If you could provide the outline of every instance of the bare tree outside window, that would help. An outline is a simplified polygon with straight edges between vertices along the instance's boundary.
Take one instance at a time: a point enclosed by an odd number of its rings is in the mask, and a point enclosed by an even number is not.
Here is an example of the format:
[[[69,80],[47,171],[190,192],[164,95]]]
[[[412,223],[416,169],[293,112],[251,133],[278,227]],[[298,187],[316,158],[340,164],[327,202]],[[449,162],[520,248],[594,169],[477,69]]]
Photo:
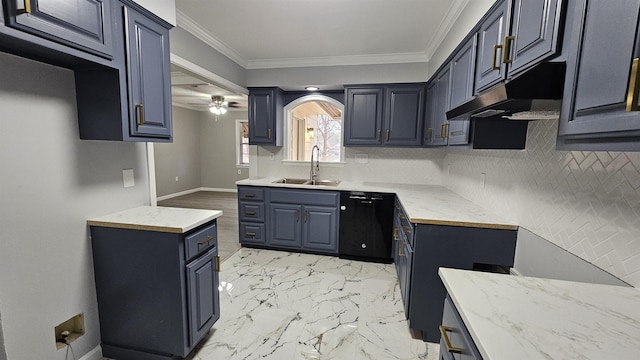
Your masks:
[[[340,162],[342,154],[342,107],[339,103],[321,100],[315,98],[308,101],[303,101],[287,111],[287,120],[288,129],[286,143],[288,147],[288,160],[301,161],[306,161],[310,160],[312,147],[316,144],[320,149],[320,161],[325,162]]]

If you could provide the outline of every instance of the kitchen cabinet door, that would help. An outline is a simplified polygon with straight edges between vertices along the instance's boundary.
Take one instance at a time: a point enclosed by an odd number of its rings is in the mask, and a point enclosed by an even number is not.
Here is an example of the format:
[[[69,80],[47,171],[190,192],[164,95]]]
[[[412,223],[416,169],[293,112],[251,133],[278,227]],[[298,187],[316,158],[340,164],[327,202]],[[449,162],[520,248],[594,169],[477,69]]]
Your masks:
[[[112,58],[113,46],[112,34],[111,9],[110,0],[30,0],[20,1],[12,0],[6,2],[8,15],[7,25],[22,31],[44,38],[87,52],[107,58]]]
[[[172,135],[171,90],[170,79],[169,40],[169,31],[165,28],[152,20],[128,7],[124,7],[124,13],[126,28],[125,33],[127,53],[127,61],[129,96],[129,128],[131,137],[156,138],[170,139]]]
[[[383,109],[383,103],[384,89],[381,87],[345,87],[345,95],[344,146],[363,146],[382,145]]]
[[[633,93],[637,94],[639,84],[637,64],[640,60],[640,47],[639,26],[640,0],[622,0],[613,2],[600,0],[600,1],[579,2],[572,30],[573,34],[567,59],[567,70],[559,126],[557,147],[561,150],[598,150],[621,151],[640,151],[640,115],[637,98],[633,101]]]
[[[562,17],[563,0],[547,0],[539,1],[513,0],[513,12],[510,36],[505,39],[503,51],[504,51],[503,64],[508,64],[508,77],[511,78],[541,61],[559,52]]]
[[[293,249],[299,249],[302,244],[302,229],[301,216],[303,216],[303,210],[301,205],[289,204],[271,203],[270,221],[271,235],[269,242],[270,245],[290,248]]]
[[[252,145],[259,145],[282,146],[283,142],[282,130],[283,124],[283,108],[282,91],[278,88],[249,88],[249,143]]]
[[[337,252],[338,226],[338,209],[335,207],[313,206],[306,205],[303,210],[304,211],[303,240],[303,248],[335,253]]]
[[[427,94],[427,99],[426,136],[426,146],[446,146],[448,142],[448,129],[447,131],[448,122],[446,116],[446,111],[449,107],[450,95],[450,86],[451,66],[445,66],[432,80],[428,87]]]
[[[476,43],[477,35],[475,34],[463,44],[454,55],[451,61],[451,81],[450,100],[447,110],[456,107],[473,98],[475,72],[476,52]],[[470,119],[468,117],[461,119],[456,119],[448,121],[448,145],[465,145],[469,143],[469,133]]]
[[[204,255],[187,265],[187,292],[189,304],[189,325],[190,327],[189,346],[192,347],[198,342],[220,317],[220,309],[218,285],[219,283],[219,265],[218,250],[217,246]]]
[[[384,144],[391,146],[420,146],[424,121],[424,105],[425,89],[424,85],[412,85],[410,86],[397,86],[385,88],[385,135]]]
[[[501,62],[503,49],[503,39],[508,30],[509,8],[509,2],[505,0],[499,0],[486,16],[478,31],[477,57],[476,72],[475,95],[486,89],[496,84],[506,77],[506,66],[501,66]]]

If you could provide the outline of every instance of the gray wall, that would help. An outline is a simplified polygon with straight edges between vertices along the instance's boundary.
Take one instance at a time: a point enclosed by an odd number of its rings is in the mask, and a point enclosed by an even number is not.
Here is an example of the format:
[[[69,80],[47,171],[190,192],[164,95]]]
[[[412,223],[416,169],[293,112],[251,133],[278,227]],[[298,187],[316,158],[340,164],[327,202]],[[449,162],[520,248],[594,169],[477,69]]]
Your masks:
[[[235,120],[247,120],[248,115],[247,111],[230,111],[223,115],[216,121],[215,116],[207,111],[196,111],[173,106],[174,122],[174,142],[166,144],[154,144],[157,197],[170,196],[184,191],[195,190],[202,188],[213,189],[235,190],[235,181],[247,178],[249,168],[236,166]],[[175,181],[175,176],[179,176],[179,182]]]
[[[145,144],[96,141],[83,141],[79,139],[73,75],[71,71],[0,53],[0,170],[0,198],[2,202],[0,209],[0,305],[6,352],[9,359],[65,359],[65,351],[55,351],[54,327],[78,313],[84,313],[86,333],[72,344],[78,359],[99,345],[100,336],[91,251],[86,219],[150,203]],[[123,188],[122,169],[133,168],[135,175],[135,187]]]
[[[247,86],[279,86],[287,90],[292,89],[301,90],[304,85],[318,85],[322,88],[342,89],[342,85],[347,84],[410,82],[427,81],[428,69],[427,63],[420,63],[391,64],[371,65],[325,66],[313,67],[262,69],[247,70]]]
[[[243,88],[246,84],[246,70],[242,67],[191,34],[178,26],[170,30],[170,47],[171,53],[176,55],[221,77]]]
[[[214,115],[209,112],[200,112],[200,119],[201,166],[202,176],[201,186],[205,188],[224,189],[236,189],[235,181],[248,178],[248,167],[236,167],[236,146],[235,137],[236,135],[235,120],[248,120],[248,112],[244,111],[230,111],[225,114],[220,116],[217,122]],[[242,174],[237,174],[239,169]]]
[[[154,149],[156,169],[156,190],[159,197],[201,187],[201,172],[200,129],[199,112],[193,110],[172,106],[173,122],[173,143],[154,143]]]

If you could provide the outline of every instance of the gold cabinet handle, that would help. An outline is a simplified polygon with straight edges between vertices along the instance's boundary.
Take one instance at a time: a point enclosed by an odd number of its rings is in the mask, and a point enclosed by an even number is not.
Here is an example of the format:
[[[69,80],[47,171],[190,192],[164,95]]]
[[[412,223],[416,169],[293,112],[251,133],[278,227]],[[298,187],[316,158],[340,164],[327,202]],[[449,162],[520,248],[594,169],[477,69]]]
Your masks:
[[[268,132],[268,139],[271,139],[272,133],[271,129],[269,127]]]
[[[31,4],[31,0],[24,0],[24,8],[23,13],[30,14],[32,11]]]
[[[255,197],[255,194],[253,193],[248,193],[244,195],[246,196],[245,197],[251,198]]]
[[[626,110],[627,112],[636,111],[640,111],[640,103],[639,105],[640,97],[640,58],[635,58],[632,63],[631,75],[629,83],[629,87],[627,97]]]
[[[440,332],[446,348],[448,352],[455,353],[462,353],[463,349],[461,348],[452,346],[449,338],[447,332],[451,332],[455,329],[441,325],[439,327]]]
[[[388,142],[390,138],[390,130],[387,130],[386,133],[386,141]]]
[[[398,242],[398,256],[403,258],[404,254],[402,251],[403,244],[402,242]]]
[[[404,213],[399,212],[398,214],[398,218],[401,219],[405,219],[405,217]]]
[[[448,123],[443,124],[444,126],[444,137],[442,138],[446,139],[448,138],[449,126],[450,124]]]
[[[256,211],[246,211],[245,214],[248,215],[256,215]]]
[[[492,65],[492,70],[500,70],[501,67],[500,64],[496,65],[497,55],[497,50],[503,48],[503,45],[495,45],[493,46]]]
[[[204,240],[198,241],[197,244],[200,245],[208,244],[210,242],[214,239],[212,236],[206,236],[208,237]]]
[[[308,217],[308,211],[305,210],[304,213],[304,221],[306,224]]]
[[[440,138],[443,139],[444,137],[443,132],[444,124],[445,123],[441,124],[440,131]]]
[[[398,233],[398,229],[399,228],[395,227],[393,229],[393,239],[396,241],[400,240]]]
[[[433,129],[432,128],[428,128],[427,131],[427,136],[426,140],[429,141],[431,140],[433,131],[432,131]]]
[[[381,130],[378,130],[377,135],[377,141],[380,142],[381,138]]]
[[[506,36],[504,39],[503,47],[502,62],[506,64],[512,63],[513,60],[509,58],[510,48],[510,42],[512,42],[515,38],[515,36]]]
[[[245,236],[250,237],[255,237],[256,235],[256,233],[254,232],[245,232]]]
[[[138,116],[137,126],[141,126],[144,125],[144,109],[143,104],[137,104],[135,106]]]
[[[217,255],[215,256],[216,260],[216,272],[220,272],[220,256]]]

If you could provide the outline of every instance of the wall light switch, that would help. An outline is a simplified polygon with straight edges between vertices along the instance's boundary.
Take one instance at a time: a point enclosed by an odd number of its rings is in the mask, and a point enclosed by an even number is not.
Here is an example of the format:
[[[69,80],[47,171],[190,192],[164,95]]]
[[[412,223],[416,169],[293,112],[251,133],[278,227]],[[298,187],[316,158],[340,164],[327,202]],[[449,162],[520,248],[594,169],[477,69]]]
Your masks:
[[[123,169],[122,173],[123,177],[123,184],[125,188],[131,187],[135,186],[134,177],[134,173],[133,169]]]

